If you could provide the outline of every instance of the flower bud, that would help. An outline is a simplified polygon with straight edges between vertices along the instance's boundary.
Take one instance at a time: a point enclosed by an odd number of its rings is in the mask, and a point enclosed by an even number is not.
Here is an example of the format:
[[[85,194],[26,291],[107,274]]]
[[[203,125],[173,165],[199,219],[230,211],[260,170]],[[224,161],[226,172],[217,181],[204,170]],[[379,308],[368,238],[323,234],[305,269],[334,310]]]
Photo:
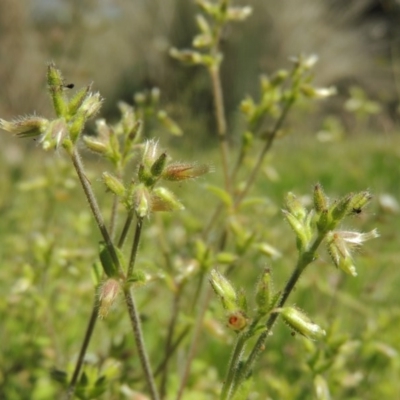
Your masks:
[[[102,141],[106,142],[109,140],[109,136],[112,134],[112,130],[110,126],[107,123],[105,119],[99,118],[100,119],[96,119],[95,123],[97,132],[99,136],[99,137]]]
[[[143,218],[149,215],[151,210],[151,199],[150,194],[147,188],[143,185],[138,185],[135,190],[135,210],[137,214],[138,217]]]
[[[146,95],[143,93],[141,92],[137,92],[139,93],[135,93],[134,98],[135,103],[141,106],[143,106],[146,101]]]
[[[341,269],[348,274],[354,277],[358,275],[357,274],[349,248],[337,232],[330,232],[327,237],[327,242],[328,252],[335,266]]]
[[[209,24],[207,20],[203,15],[199,14],[196,17],[196,21],[197,25],[202,33],[209,34],[211,33],[211,29]]]
[[[227,324],[229,328],[235,331],[242,331],[248,324],[248,320],[242,311],[238,310],[237,311],[230,313],[227,320],[228,324]]]
[[[271,80],[271,84],[274,86],[278,86],[282,84],[285,81],[289,74],[287,70],[286,70],[280,69],[282,70],[278,70],[272,77]]]
[[[108,189],[114,194],[120,197],[124,196],[126,191],[124,186],[122,182],[119,179],[107,172],[104,172],[102,176],[105,184]]]
[[[179,50],[175,48],[171,48],[169,53],[171,57],[172,57],[186,64],[191,65],[201,65],[206,64],[206,57],[202,54],[201,53],[190,50]]]
[[[289,192],[286,196],[285,201],[285,205],[287,209],[294,217],[300,221],[304,220],[307,214],[307,210],[306,209],[298,199],[292,192]]]
[[[241,103],[240,105],[240,109],[242,112],[244,114],[249,118],[253,115],[256,109],[256,106],[253,99],[251,97],[247,96]]]
[[[78,109],[81,111],[85,114],[85,118],[88,119],[92,118],[93,116],[97,114],[100,109],[102,105],[103,99],[98,92],[95,93],[90,93],[84,100],[80,108]]]
[[[212,45],[213,41],[213,39],[211,35],[209,34],[200,34],[195,36],[192,43],[193,45],[193,47],[198,48],[210,47]]]
[[[235,311],[238,309],[237,302],[237,295],[235,290],[228,280],[215,269],[211,271],[210,283],[212,287],[215,292],[220,298],[223,306],[225,310],[231,311]]]
[[[350,201],[350,213],[353,214],[359,214],[366,205],[371,201],[372,197],[371,193],[367,192],[369,191],[366,191],[355,194]]]
[[[174,163],[167,166],[162,174],[162,178],[169,181],[178,181],[196,178],[210,171],[210,167],[206,164],[186,163]]]
[[[153,105],[157,105],[159,102],[161,93],[159,88],[157,87],[153,87],[150,92],[150,96],[151,102]]]
[[[142,163],[149,168],[151,168],[151,167],[157,159],[158,157],[158,141],[152,140],[146,140],[144,148],[142,158]]]
[[[99,316],[101,318],[105,318],[107,315],[110,309],[114,303],[121,289],[120,284],[117,279],[112,278],[108,278],[101,286],[99,292],[99,303],[100,301]]]
[[[179,211],[184,209],[184,206],[182,204],[171,191],[163,187],[157,187],[152,191],[151,198],[151,211],[155,212],[160,211]]]
[[[39,136],[45,132],[50,122],[47,119],[33,115],[33,116],[24,117],[13,121],[7,121],[0,118],[0,128],[6,131],[19,136],[23,138],[28,137],[34,137]]]
[[[310,85],[306,84],[302,85],[301,84],[300,90],[306,97],[320,99],[326,98],[335,95],[337,92],[336,88],[332,86],[328,88],[315,88]]]
[[[285,307],[279,310],[282,317],[287,324],[296,332],[311,340],[319,339],[323,338],[326,334],[325,330],[324,330],[316,324],[311,321],[307,315],[303,312],[293,307]]]
[[[313,191],[314,201],[314,208],[317,213],[323,212],[323,211],[328,209],[329,201],[323,190],[321,185],[318,182],[314,187],[314,193]]]
[[[228,20],[233,21],[242,21],[249,17],[252,13],[252,9],[249,5],[244,7],[229,7],[227,11],[227,16]]]
[[[54,63],[49,63],[47,71],[47,81],[50,94],[53,102],[53,106],[57,116],[60,117],[66,117],[68,113],[68,106],[67,101],[64,95],[64,80],[62,76],[61,71],[56,68]]]
[[[285,210],[283,210],[284,215],[286,219],[289,223],[296,235],[297,239],[297,246],[299,250],[303,250],[307,248],[310,239],[308,230],[303,223],[298,220],[294,215]]]
[[[85,144],[88,149],[94,152],[102,155],[106,155],[109,151],[108,147],[105,143],[90,136],[84,135],[83,140]]]

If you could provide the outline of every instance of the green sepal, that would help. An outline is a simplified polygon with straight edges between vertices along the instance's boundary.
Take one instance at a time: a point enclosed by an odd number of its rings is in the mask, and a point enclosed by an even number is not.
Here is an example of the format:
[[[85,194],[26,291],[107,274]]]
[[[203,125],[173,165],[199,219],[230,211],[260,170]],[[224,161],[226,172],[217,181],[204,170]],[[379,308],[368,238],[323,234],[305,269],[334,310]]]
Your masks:
[[[256,292],[255,299],[257,306],[257,312],[259,315],[263,315],[267,314],[270,308],[271,298],[273,294],[272,287],[273,283],[270,269],[266,268],[260,277],[256,287]]]
[[[147,280],[145,272],[141,270],[137,269],[136,271],[135,269],[129,277],[128,276],[126,282],[131,285],[134,284],[138,286],[142,286],[142,285],[146,284]]]
[[[91,87],[91,85],[89,85],[79,90],[71,99],[68,104],[68,113],[70,116],[74,116],[90,91]]]
[[[244,312],[246,314],[248,311],[248,304],[245,291],[242,287],[241,289],[238,290],[237,297],[237,304],[240,310]]]
[[[156,181],[151,173],[147,167],[146,167],[143,163],[139,165],[138,173],[138,177],[139,181],[145,185],[147,187],[153,186]]]
[[[348,215],[351,210],[351,202],[354,195],[353,194],[349,194],[341,199],[335,203],[330,207],[330,213],[332,217],[332,222],[336,225],[335,226],[347,215]],[[332,229],[334,228],[333,226]]]
[[[281,297],[281,291],[278,291],[272,295],[270,300],[268,312],[271,312],[278,304]]]
[[[152,165],[150,170],[151,174],[155,177],[159,177],[162,173],[166,164],[167,156],[168,155],[164,152],[163,152]]]

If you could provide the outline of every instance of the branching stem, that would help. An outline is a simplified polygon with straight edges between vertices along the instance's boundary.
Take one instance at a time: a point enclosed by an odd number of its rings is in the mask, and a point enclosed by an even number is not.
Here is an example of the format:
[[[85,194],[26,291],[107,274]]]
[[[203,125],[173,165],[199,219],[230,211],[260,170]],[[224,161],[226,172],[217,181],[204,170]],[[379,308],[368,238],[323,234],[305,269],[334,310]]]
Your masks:
[[[224,389],[229,393],[227,397],[221,397],[221,399],[229,399],[233,396],[240,385],[249,375],[257,359],[265,348],[265,342],[269,335],[279,315],[280,314],[275,312],[270,314],[265,326],[265,330],[259,336],[249,356],[240,371],[234,370],[235,375],[231,381],[231,388]],[[305,269],[316,257],[316,252],[326,234],[321,232],[314,241],[309,250],[302,252],[299,257],[298,261],[292,273],[283,290],[282,294],[276,308],[280,308],[284,306],[289,296]]]
[[[120,272],[122,272],[121,268],[115,249],[108,231],[105,224],[101,211],[94,194],[90,182],[86,176],[82,162],[79,153],[75,147],[71,155],[72,161],[85,194],[89,204],[91,210],[100,231],[104,241],[115,264]]]

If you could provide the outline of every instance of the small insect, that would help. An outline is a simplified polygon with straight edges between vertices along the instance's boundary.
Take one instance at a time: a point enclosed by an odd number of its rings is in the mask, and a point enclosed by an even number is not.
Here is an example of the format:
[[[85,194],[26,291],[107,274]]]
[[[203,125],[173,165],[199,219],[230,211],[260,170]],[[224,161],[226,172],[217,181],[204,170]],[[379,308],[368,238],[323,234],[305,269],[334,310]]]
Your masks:
[[[75,85],[72,83],[68,83],[70,84],[64,84],[63,87],[66,88],[70,89],[74,88]]]
[[[353,208],[352,211],[353,214],[360,214],[362,213],[362,209],[360,208]]]

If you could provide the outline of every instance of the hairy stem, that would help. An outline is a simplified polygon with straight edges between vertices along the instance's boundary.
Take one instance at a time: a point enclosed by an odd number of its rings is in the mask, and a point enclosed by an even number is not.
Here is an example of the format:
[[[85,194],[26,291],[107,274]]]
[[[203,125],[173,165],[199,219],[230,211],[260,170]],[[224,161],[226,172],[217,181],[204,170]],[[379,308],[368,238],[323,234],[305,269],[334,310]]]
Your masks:
[[[139,314],[135,303],[134,298],[127,287],[124,291],[124,295],[134,335],[140,361],[150,393],[152,400],[159,400],[159,395],[156,386],[153,374],[151,368],[145,345]]]
[[[92,309],[92,313],[88,322],[84,338],[74,370],[71,381],[70,381],[66,395],[64,400],[68,400],[72,399],[82,366],[84,362],[84,358],[92,336],[98,317],[99,307],[99,303],[97,293],[95,293],[94,300],[94,304]]]
[[[100,231],[104,241],[115,264],[120,272],[122,272],[120,264],[113,244],[111,238],[107,229],[99,206],[91,186],[91,184],[85,174],[84,168],[80,157],[78,152],[75,148],[71,155],[72,161],[85,194],[89,204],[91,210]]]
[[[113,197],[113,201],[112,206],[110,219],[109,226],[109,233],[111,238],[113,239],[115,231],[115,229],[117,218],[117,212],[119,201],[119,200],[118,196],[114,195]]]
[[[125,241],[130,227],[134,216],[134,211],[132,208],[128,213],[128,214],[125,221],[120,237],[118,241],[118,248],[122,248],[123,245]]]
[[[165,359],[168,360],[170,359],[169,354],[171,353],[172,345],[173,338],[178,317],[179,313],[179,307],[181,292],[178,287],[177,293],[174,293],[172,308],[171,318],[169,323],[167,336],[164,353],[165,353]],[[166,393],[168,374],[168,361],[166,361],[163,368],[160,387],[160,396],[162,399],[165,397]]]
[[[131,276],[132,273],[135,265],[140,239],[142,230],[143,222],[143,218],[141,217],[137,217],[137,221],[135,233],[133,243],[131,250],[130,258],[128,266],[127,277]]]
[[[94,217],[104,241],[107,246],[115,264],[121,272],[121,269],[117,255],[113,244],[111,238],[105,225],[103,217],[92,189],[90,183],[85,174],[83,165],[78,152],[75,148],[71,155],[72,161]],[[88,325],[79,355],[69,387],[67,392],[66,399],[72,398],[84,359],[85,355],[93,333],[97,319],[99,308],[99,304],[96,293],[95,295],[95,299]]]
[[[189,349],[180,384],[176,400],[180,400],[182,398],[183,394],[189,375],[191,367],[192,362],[196,353],[198,343],[202,329],[204,316],[212,293],[211,290],[209,290],[202,285],[203,292],[200,301],[200,307],[197,316],[193,334]]]
[[[220,400],[225,400],[229,399],[231,386],[237,369],[238,363],[242,354],[245,344],[247,340],[245,333],[241,333],[238,337],[236,341],[235,346],[230,359],[226,376],[224,380],[223,386],[220,397]]]

